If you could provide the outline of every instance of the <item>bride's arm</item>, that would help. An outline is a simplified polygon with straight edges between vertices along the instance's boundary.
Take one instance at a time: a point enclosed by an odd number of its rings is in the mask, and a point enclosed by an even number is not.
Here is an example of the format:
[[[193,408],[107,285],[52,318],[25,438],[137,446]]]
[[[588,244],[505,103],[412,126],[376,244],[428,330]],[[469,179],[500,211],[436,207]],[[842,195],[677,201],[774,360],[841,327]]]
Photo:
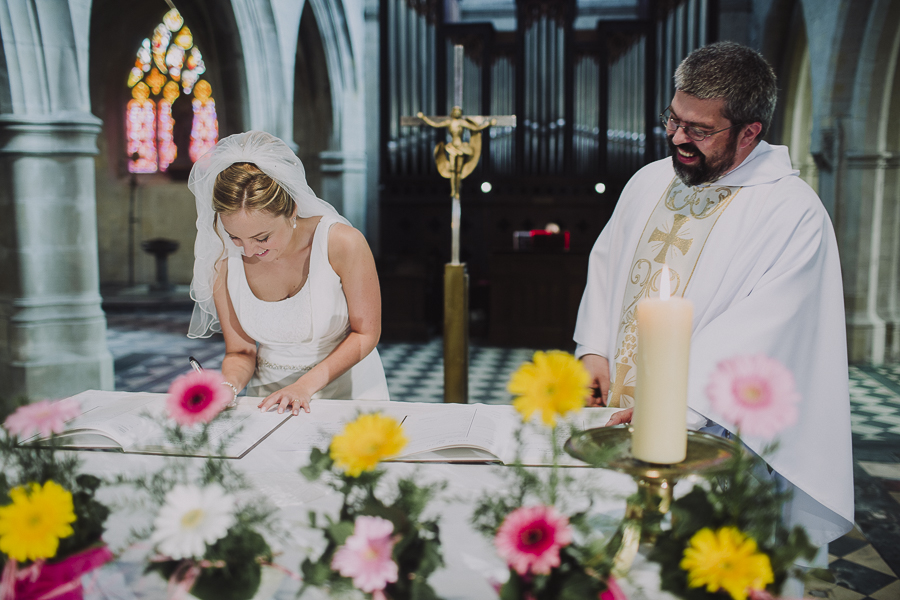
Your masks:
[[[344,224],[334,224],[329,232],[328,249],[329,262],[341,281],[348,307],[350,331],[347,337],[322,361],[292,384],[268,396],[259,406],[265,411],[278,403],[278,411],[282,412],[292,406],[293,414],[299,414],[300,408],[309,413],[309,402],[312,395],[346,372],[369,354],[377,345],[381,332],[381,297],[377,273],[372,253],[364,237],[358,230]]]
[[[256,368],[256,343],[242,329],[236,315],[227,287],[227,259],[220,262],[214,293],[214,300],[225,342],[226,352],[222,362],[222,373],[226,381],[232,384],[238,392],[247,385]]]

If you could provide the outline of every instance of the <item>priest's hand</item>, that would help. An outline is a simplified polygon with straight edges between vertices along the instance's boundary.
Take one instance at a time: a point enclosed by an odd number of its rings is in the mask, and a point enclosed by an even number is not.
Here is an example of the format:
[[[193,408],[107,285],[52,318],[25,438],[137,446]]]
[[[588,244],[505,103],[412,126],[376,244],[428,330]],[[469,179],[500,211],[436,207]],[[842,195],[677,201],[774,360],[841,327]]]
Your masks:
[[[631,422],[633,414],[633,408],[628,408],[613,414],[609,420],[604,426],[611,426],[629,423]]]
[[[580,358],[591,376],[590,386],[593,393],[585,399],[586,406],[606,406],[610,384],[609,365],[608,360],[604,357],[594,354],[586,354]]]

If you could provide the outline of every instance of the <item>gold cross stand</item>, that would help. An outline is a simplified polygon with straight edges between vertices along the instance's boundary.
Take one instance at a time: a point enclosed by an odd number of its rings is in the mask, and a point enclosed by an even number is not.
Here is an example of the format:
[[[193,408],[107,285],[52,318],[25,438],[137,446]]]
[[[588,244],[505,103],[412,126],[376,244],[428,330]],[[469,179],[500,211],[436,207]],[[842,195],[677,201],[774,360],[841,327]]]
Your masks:
[[[444,402],[457,403],[468,403],[468,326],[469,318],[468,295],[468,277],[465,264],[460,262],[460,226],[461,216],[460,193],[461,181],[470,175],[477,165],[481,155],[481,131],[493,125],[516,126],[516,116],[487,117],[483,116],[464,116],[462,109],[463,63],[463,45],[454,45],[454,66],[455,76],[454,105],[449,116],[426,116],[420,111],[416,117],[401,117],[401,126],[427,126],[447,129],[451,140],[439,142],[434,149],[435,162],[440,175],[450,180],[451,188],[451,262],[445,265],[444,278]],[[467,129],[469,133],[468,141],[463,138]]]

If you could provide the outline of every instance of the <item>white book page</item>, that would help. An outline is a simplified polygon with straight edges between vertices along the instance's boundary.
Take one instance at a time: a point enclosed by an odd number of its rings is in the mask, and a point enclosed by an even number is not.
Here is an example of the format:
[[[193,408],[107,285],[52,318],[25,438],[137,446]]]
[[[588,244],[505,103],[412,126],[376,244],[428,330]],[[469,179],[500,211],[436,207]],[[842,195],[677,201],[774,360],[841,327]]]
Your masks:
[[[119,447],[125,449],[143,440],[160,434],[158,425],[146,417],[144,413],[159,413],[160,406],[156,406],[160,394],[138,394],[90,391],[75,396],[81,402],[82,414],[67,423],[65,430],[60,437],[64,444],[85,447],[96,447],[87,441],[99,434],[109,438]],[[83,443],[79,443],[79,434],[91,434],[91,438],[85,438]],[[65,437],[71,437],[71,441],[66,441]]]
[[[282,423],[290,417],[290,413],[278,414],[276,410],[263,413],[257,408],[258,398],[238,398],[238,407],[227,409],[224,414],[210,422],[208,430],[210,452],[214,451],[223,441],[227,442],[222,456],[235,458],[243,455]],[[164,432],[158,428],[155,435],[144,437],[127,447],[125,451],[159,453],[175,453],[183,449],[166,441]],[[181,428],[189,442],[195,440],[201,433],[203,428],[202,424]],[[160,410],[160,419],[165,419],[164,412],[165,395],[161,395],[158,407],[154,406],[154,410]]]
[[[333,436],[341,433],[346,425],[361,413],[379,412],[391,416],[401,423],[409,442],[396,461],[435,462],[476,461],[484,462],[498,460],[508,464],[515,459],[517,449],[514,434],[522,418],[512,405],[407,403],[330,400],[315,400],[309,414],[303,413],[290,419],[273,436],[274,448],[288,452],[309,452],[312,448],[327,449]],[[547,465],[553,463],[549,428],[531,424],[522,436],[521,455],[526,464]],[[569,417],[567,422],[579,430],[603,425],[617,409],[589,408]],[[559,464],[584,464],[562,452]],[[558,443],[562,446],[568,437],[569,427],[560,427]]]
[[[82,414],[68,422],[60,440],[65,447],[82,448],[120,448],[126,452],[165,453],[176,453],[184,449],[166,442],[163,427],[167,417],[165,405],[167,395],[160,393],[133,393],[89,390],[74,397],[80,402]],[[210,443],[213,448],[229,437],[224,456],[239,457],[279,426],[290,414],[260,413],[257,407],[259,399],[251,398],[240,398],[237,408],[227,410],[228,418],[213,420],[209,428]],[[202,427],[198,424],[184,429],[189,440],[200,433]]]
[[[312,401],[310,413],[302,412],[285,423],[273,436],[273,443],[276,450],[288,452],[308,452],[315,448],[326,450],[330,444],[332,437],[342,432],[346,424],[354,420],[361,414],[378,412],[391,416],[401,423],[409,410],[408,406],[404,403],[384,401],[362,401],[318,399]]]
[[[324,419],[320,414],[312,418],[312,413],[290,418],[274,435],[273,439],[275,450],[285,452],[310,452],[314,447],[325,451],[328,447],[333,436],[341,432],[346,422],[352,420],[354,413],[349,412],[343,415],[333,415],[335,419]]]
[[[454,446],[482,447],[489,453],[496,444],[493,433],[493,423],[486,423],[487,430],[472,421],[476,411],[475,406],[419,403],[323,400],[315,400],[310,412],[293,417],[274,435],[275,447],[282,451],[308,452],[314,447],[324,450],[328,447],[333,436],[341,433],[346,425],[363,413],[378,412],[392,417],[400,423],[409,441],[399,459],[416,453]]]
[[[500,407],[480,404],[470,405],[444,404],[436,404],[431,411],[408,415],[404,426],[409,442],[399,460],[424,452],[432,452],[437,450],[471,448],[480,450],[488,453],[497,459],[504,460],[512,430],[509,412]],[[484,456],[474,452],[470,458],[484,460]]]

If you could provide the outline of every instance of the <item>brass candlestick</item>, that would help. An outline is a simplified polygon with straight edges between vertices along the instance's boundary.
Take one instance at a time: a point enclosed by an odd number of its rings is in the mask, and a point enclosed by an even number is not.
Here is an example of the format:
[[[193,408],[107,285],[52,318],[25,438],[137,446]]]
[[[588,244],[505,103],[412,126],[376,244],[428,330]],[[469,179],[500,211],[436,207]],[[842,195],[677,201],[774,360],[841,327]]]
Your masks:
[[[734,454],[734,446],[728,441],[719,437],[695,431],[688,431],[687,455],[684,461],[672,465],[648,463],[634,458],[631,451],[632,427],[624,425],[590,429],[573,435],[565,444],[565,449],[570,455],[594,466],[628,474],[635,480],[639,494],[627,502],[625,517],[619,533],[622,537],[621,545],[614,560],[613,574],[621,576],[627,573],[642,541],[653,542],[653,531],[645,525],[656,522],[669,511],[673,498],[673,489],[678,480],[688,475],[701,473],[708,474],[724,470],[726,463]]]

